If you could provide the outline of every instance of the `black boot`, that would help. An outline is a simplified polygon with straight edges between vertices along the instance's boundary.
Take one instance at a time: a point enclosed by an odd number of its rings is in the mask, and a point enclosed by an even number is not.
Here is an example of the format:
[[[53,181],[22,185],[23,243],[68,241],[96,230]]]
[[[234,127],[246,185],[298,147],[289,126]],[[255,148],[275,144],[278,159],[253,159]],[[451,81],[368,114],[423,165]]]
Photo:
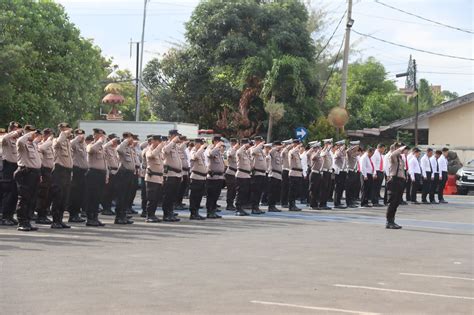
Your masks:
[[[198,211],[199,210],[191,210],[190,219],[191,220],[205,220],[205,217],[201,216]]]
[[[289,211],[301,211],[301,209],[297,207],[296,208],[295,202],[290,202]]]
[[[237,206],[237,208],[235,212],[235,215],[238,216],[247,216],[250,214],[248,213],[239,206]]]
[[[268,212],[281,212],[281,210],[277,208],[273,205],[268,207]]]

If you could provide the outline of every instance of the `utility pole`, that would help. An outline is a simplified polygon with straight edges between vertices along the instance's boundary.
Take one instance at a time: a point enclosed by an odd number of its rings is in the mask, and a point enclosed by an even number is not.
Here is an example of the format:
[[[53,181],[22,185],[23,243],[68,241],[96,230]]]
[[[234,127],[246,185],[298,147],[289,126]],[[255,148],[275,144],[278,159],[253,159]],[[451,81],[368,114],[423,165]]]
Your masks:
[[[416,78],[417,70],[416,61],[414,58],[413,63],[413,72],[414,84],[415,100],[415,122],[414,127],[415,131],[415,146],[418,146],[418,124],[419,108],[418,97],[417,80],[417,76]]]
[[[408,91],[414,90],[413,91],[415,99],[415,115],[414,130],[415,146],[418,146],[418,139],[419,141],[418,132],[419,109],[418,96],[417,75],[417,71],[416,60],[410,55],[407,72],[396,74],[396,78],[402,77],[406,77],[405,90]]]
[[[344,42],[344,49],[343,62],[341,82],[341,96],[339,106],[342,108],[346,108],[347,90],[348,67],[350,44],[350,36],[351,28],[353,25],[354,21],[352,18],[352,0],[348,0],[347,16],[346,25],[346,30]],[[339,130],[338,128],[337,133],[339,137]],[[340,129],[344,130],[344,126]]]
[[[145,29],[146,21],[146,16],[147,4],[149,0],[144,0],[144,5],[143,22],[142,26],[141,45],[140,59],[139,66],[137,80],[137,89],[136,94],[137,100],[135,118],[136,121],[139,121],[140,117],[140,95],[142,76],[142,67],[143,61],[144,43]]]
[[[132,55],[132,45],[136,43],[136,75],[135,82],[136,86],[135,97],[135,113],[139,113],[140,92],[139,89],[139,67],[140,47],[140,43],[138,42],[133,42],[131,38],[130,41],[130,59]]]

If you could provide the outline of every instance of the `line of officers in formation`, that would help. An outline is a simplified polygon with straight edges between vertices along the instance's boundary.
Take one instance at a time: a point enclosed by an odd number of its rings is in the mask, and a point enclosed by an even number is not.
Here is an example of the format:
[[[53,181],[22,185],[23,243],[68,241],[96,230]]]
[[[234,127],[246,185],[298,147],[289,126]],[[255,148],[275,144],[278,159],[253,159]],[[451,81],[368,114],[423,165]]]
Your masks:
[[[423,185],[422,202],[436,203],[434,195],[438,194],[439,202],[445,202],[442,194],[447,178],[447,148],[434,154],[432,149],[419,161],[420,151],[417,147],[412,150],[400,143],[393,143],[386,155],[384,145],[363,150],[358,141],[351,141],[347,146],[344,140],[333,143],[333,139],[311,142],[306,146],[296,139],[266,143],[259,135],[253,139],[231,139],[228,151],[220,137],[213,137],[211,145],[202,139],[190,141],[175,130],[170,130],[168,136],[149,135],[144,143],[140,143],[137,136],[129,132],[123,133],[121,139],[115,134],[106,135],[104,130],[97,128],[88,137],[82,129],[72,130],[67,123],[59,123],[57,138],[50,127],[40,131],[27,124],[23,129],[18,122],[10,122],[8,132],[1,135],[1,142],[3,165],[0,194],[3,225],[18,225],[19,231],[33,231],[38,229],[30,223],[34,217],[37,224],[47,224],[56,229],[71,228],[63,220],[64,211],[69,211],[69,222],[86,222],[86,226],[99,227],[105,225],[98,218],[100,204],[104,215],[115,215],[115,224],[132,224],[132,206],[138,186],[138,178],[145,180],[141,191],[143,215],[147,223],[180,221],[175,210],[184,210],[183,198],[189,189],[190,220],[220,219],[217,202],[223,188],[227,187],[226,208],[239,216],[251,215],[244,209],[250,209],[252,214],[259,215],[265,213],[259,206],[265,204],[270,212],[280,212],[279,205],[292,211],[301,211],[296,205],[296,200],[306,200],[312,210],[329,210],[328,201],[334,201],[334,208],[383,206],[379,201],[383,179],[386,183],[384,202],[387,207],[387,228],[396,229],[402,228],[395,223],[395,214],[405,191],[409,201],[418,204],[416,197],[419,185]],[[206,196],[206,218],[199,214],[202,197]],[[161,205],[163,212],[163,219],[156,217],[156,210]],[[342,205],[344,190],[346,205]],[[111,208],[115,201],[115,213]],[[228,163],[224,164],[224,154]],[[52,221],[47,216],[51,213]]]

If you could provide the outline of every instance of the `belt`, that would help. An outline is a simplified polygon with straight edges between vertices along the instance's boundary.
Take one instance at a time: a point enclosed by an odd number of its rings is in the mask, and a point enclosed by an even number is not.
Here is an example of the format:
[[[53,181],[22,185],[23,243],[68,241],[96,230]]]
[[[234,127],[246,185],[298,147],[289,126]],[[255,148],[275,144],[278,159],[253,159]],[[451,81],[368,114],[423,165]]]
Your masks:
[[[298,171],[302,172],[303,170],[304,169],[297,168],[293,168],[290,170],[294,171]]]
[[[56,163],[54,166],[54,169],[61,169],[69,171],[72,171],[72,168],[68,168]]]
[[[36,169],[37,168],[31,168],[23,166],[19,166],[20,171],[21,170],[25,170],[27,171],[40,173],[41,168],[40,170],[40,168]]]
[[[157,172],[155,172],[149,169],[147,169],[147,174],[150,176],[163,176],[163,173]]]
[[[189,168],[183,167],[182,170],[184,171],[188,171],[191,169]]]
[[[232,171],[236,172],[237,170],[237,168],[231,167],[229,165],[228,169],[230,169]]]
[[[207,175],[208,174],[197,171],[193,170],[190,172],[196,174],[200,176],[206,177]]]
[[[209,171],[208,174],[209,175],[212,177],[213,176],[220,176],[225,174],[223,172],[219,172]]]
[[[251,171],[239,168],[238,167],[238,171],[239,171],[243,172],[247,174],[251,174]]]
[[[102,173],[106,173],[106,170],[99,169],[93,168],[89,168],[88,172],[89,171],[93,171]]]
[[[320,171],[316,170],[311,170],[311,173],[320,174]]]
[[[282,171],[280,171],[272,169],[272,172],[276,173],[281,175],[282,173]]]
[[[266,170],[254,169],[252,170],[255,172],[266,173]]]
[[[183,171],[179,169],[178,169],[165,165],[164,169],[164,173],[168,173],[170,171],[177,173],[181,173]]]
[[[321,170],[324,172],[328,172],[332,173],[332,169],[328,169],[324,168]]]
[[[118,170],[118,167],[109,167],[109,170],[115,171]]]

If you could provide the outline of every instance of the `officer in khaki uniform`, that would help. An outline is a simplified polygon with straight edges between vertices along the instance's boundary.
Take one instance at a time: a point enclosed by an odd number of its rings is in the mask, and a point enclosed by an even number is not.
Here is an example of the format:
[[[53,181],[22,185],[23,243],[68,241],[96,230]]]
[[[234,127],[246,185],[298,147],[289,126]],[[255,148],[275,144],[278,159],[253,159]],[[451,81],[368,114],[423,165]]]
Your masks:
[[[292,148],[288,154],[289,165],[290,169],[289,174],[289,211],[301,211],[301,209],[296,206],[296,200],[300,193],[302,185],[303,177],[303,172],[301,160],[300,155],[300,150],[302,145],[298,139],[293,140]]]
[[[54,158],[54,168],[52,174],[52,213],[53,221],[51,228],[59,229],[71,227],[63,223],[63,217],[70,188],[73,163],[72,157],[71,146],[69,140],[72,130],[68,123],[61,123],[58,125],[59,133],[59,137],[53,140]]]
[[[281,195],[281,205],[283,208],[287,208],[288,206],[289,182],[289,173],[290,169],[288,155],[289,152],[292,148],[292,140],[287,140],[282,143],[286,146],[284,147],[281,152],[282,168],[282,172]]]
[[[33,213],[36,201],[38,186],[40,181],[41,171],[41,158],[36,144],[41,140],[41,130],[28,131],[25,125],[25,132],[28,132],[20,137],[17,142],[18,168],[14,175],[15,180],[18,188],[18,203],[17,207],[18,229],[20,231],[35,231],[38,229],[30,224],[30,220]]]
[[[236,183],[235,174],[237,170],[236,153],[239,147],[240,146],[236,138],[230,138],[230,147],[227,153],[227,159],[228,165],[227,169],[225,173],[225,178],[227,190],[227,196],[226,194],[227,203],[226,210],[232,211],[236,210],[234,203],[236,192],[235,187],[236,189]]]
[[[186,136],[180,136],[180,143],[178,146],[178,151],[182,166],[182,179],[177,193],[178,193],[176,202],[175,207],[176,210],[185,210],[186,206],[183,202],[184,196],[189,185],[189,176],[190,168],[188,158],[186,152],[187,147],[189,142]]]
[[[311,147],[308,153],[308,160],[310,163],[310,178],[309,189],[310,207],[314,210],[319,210],[319,206],[321,185],[322,178],[321,174],[321,170],[323,162],[321,155],[321,142],[317,141],[309,143]]]
[[[341,201],[345,187],[346,177],[347,177],[346,160],[346,148],[344,139],[335,143],[336,149],[334,155],[334,161],[335,181],[335,185],[334,204],[335,208],[344,209],[348,207],[342,205]]]
[[[202,139],[196,139],[194,147],[191,152],[191,164],[190,187],[190,197],[189,199],[190,203],[189,207],[190,213],[190,220],[204,220],[205,218],[199,214],[199,209],[202,198],[206,191],[207,165],[206,167],[204,152],[207,146]]]
[[[146,151],[146,155],[145,155],[147,167],[145,177],[146,192],[147,198],[146,213],[147,217],[145,222],[150,223],[156,223],[162,221],[156,217],[156,210],[159,203],[162,202],[163,194],[163,186],[164,164],[162,150],[165,144],[162,137],[159,135],[151,135],[151,142]]]
[[[349,208],[357,208],[356,199],[359,193],[358,188],[360,184],[360,175],[357,170],[358,154],[359,147],[360,141],[352,141],[349,143],[349,147],[346,151],[347,170],[346,189],[346,203]]]
[[[133,135],[129,132],[124,132],[122,141],[118,147],[117,152],[120,160],[119,169],[117,175],[118,185],[118,189],[115,224],[132,224],[133,222],[127,218],[126,210],[128,209],[131,191],[136,188],[135,184],[136,178],[136,167]]]
[[[395,215],[398,207],[401,203],[404,189],[404,184],[406,180],[406,174],[404,170],[405,164],[401,156],[403,151],[407,147],[398,143],[394,143],[394,151],[389,153],[388,162],[389,162],[388,169],[388,180],[390,183],[389,187],[390,191],[390,197],[389,204],[387,210],[386,216],[387,220],[386,227],[388,229],[401,229],[402,227],[395,223]]]
[[[248,151],[251,145],[248,139],[245,138],[240,140],[240,147],[236,153],[237,166],[236,179],[236,210],[235,215],[240,216],[246,216],[250,215],[242,208],[248,204],[250,191],[251,177],[251,165],[250,156]]]
[[[251,192],[251,198],[252,214],[264,214],[265,212],[260,210],[259,207],[260,201],[265,184],[265,182],[267,167],[266,158],[264,152],[264,146],[265,142],[261,136],[257,136],[254,140],[255,140],[255,145],[250,148],[250,154],[252,158],[252,169]]]
[[[141,206],[142,212],[140,216],[144,218],[148,217],[147,216],[146,211],[147,202],[146,187],[145,179],[147,167],[146,154],[147,153],[150,146],[151,146],[152,140],[153,135],[147,135],[146,137],[146,141],[140,143],[139,147],[141,151],[141,159],[140,157],[141,163],[140,168],[140,172],[141,188]],[[160,138],[161,140],[161,135]]]
[[[323,139],[324,146],[320,154],[323,160],[322,168],[321,169],[322,175],[320,195],[320,201],[319,208],[322,210],[328,210],[332,209],[327,205],[328,198],[329,200],[330,195],[332,176],[332,160],[331,153],[333,138],[329,139]]]
[[[179,155],[178,148],[180,142],[178,130],[169,130],[169,141],[163,146],[164,164],[164,177],[163,194],[163,203],[162,205],[164,216],[163,220],[167,222],[177,222],[181,220],[174,215],[174,206],[177,196],[177,192],[181,183],[182,173],[182,163]]]
[[[54,152],[52,147],[54,136],[52,129],[46,127],[43,131],[42,141],[38,145],[38,149],[41,159],[41,181],[38,188],[38,196],[36,204],[36,209],[38,216],[36,220],[36,224],[45,224],[49,225],[53,222],[46,216],[51,203],[52,170],[54,166]]]
[[[85,207],[86,202],[84,197],[85,189],[85,175],[88,170],[87,154],[85,142],[85,132],[81,129],[76,129],[74,132],[75,138],[71,141],[71,145],[73,164],[71,187],[69,197],[68,210],[70,214],[68,222],[74,222],[81,223],[86,221],[80,216],[81,209],[84,213],[86,212]]]
[[[207,152],[207,156],[209,163],[208,167],[207,184],[207,198],[206,202],[207,214],[207,218],[212,219],[219,219],[222,217],[217,214],[217,202],[224,184],[224,178],[225,166],[223,156],[222,154],[225,147],[223,142],[219,136],[215,136],[212,140],[212,144]]]
[[[281,141],[274,141],[271,149],[269,153],[269,159],[270,165],[268,168],[268,181],[269,185],[268,194],[268,212],[282,212],[276,207],[276,203],[280,200],[281,189],[282,173],[282,164],[281,151],[283,148]]]
[[[87,189],[86,193],[87,199],[86,209],[87,217],[87,226],[97,227],[105,225],[98,219],[99,209],[99,205],[103,197],[104,189],[105,186],[108,181],[107,166],[104,149],[103,146],[105,143],[106,138],[105,131],[97,128],[98,129],[93,129],[93,133],[94,141],[87,145],[86,149],[88,156],[88,164],[89,168],[86,174],[86,181]]]
[[[105,158],[107,163],[108,171],[108,181],[105,186],[104,191],[102,203],[103,210],[101,215],[115,215],[115,212],[112,211],[112,201],[117,199],[118,193],[118,183],[117,174],[119,166],[120,161],[118,157],[117,148],[120,142],[119,137],[115,134],[111,134],[107,137],[108,141],[104,146],[104,150]]]

